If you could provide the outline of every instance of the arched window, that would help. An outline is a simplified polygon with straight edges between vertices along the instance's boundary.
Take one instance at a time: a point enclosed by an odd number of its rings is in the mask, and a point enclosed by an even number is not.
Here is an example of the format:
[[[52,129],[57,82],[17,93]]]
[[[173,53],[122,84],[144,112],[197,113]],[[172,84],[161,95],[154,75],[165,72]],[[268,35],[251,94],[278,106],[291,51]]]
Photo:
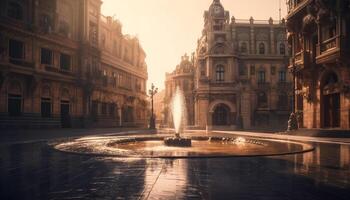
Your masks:
[[[259,54],[265,54],[265,44],[261,42],[259,45]]]
[[[260,70],[258,74],[258,83],[265,83],[266,79],[265,75],[265,71],[264,70]]]
[[[268,104],[268,101],[267,96],[265,92],[259,92],[258,95],[257,101],[259,109],[260,108],[266,108]]]
[[[8,17],[10,17],[17,20],[23,20],[23,9],[21,5],[15,2],[9,2],[8,7],[7,13]]]
[[[225,71],[224,66],[220,65],[218,65],[216,69],[216,81],[218,82],[222,82],[224,81],[224,77]]]
[[[216,107],[214,112],[213,115],[213,125],[220,126],[224,126],[229,124],[229,111],[230,111],[229,107],[224,104],[221,104]]]
[[[286,82],[286,71],[279,71],[279,82]]]
[[[8,112],[9,116],[16,117],[21,115],[22,111],[22,90],[21,83],[18,82],[18,81],[14,81],[10,83],[8,87]]]
[[[280,43],[280,48],[279,46],[280,50],[280,53],[281,55],[285,55],[286,53],[286,48],[284,43]]]
[[[41,115],[43,118],[47,118],[51,117],[52,109],[52,108],[51,90],[49,86],[45,86],[42,88],[41,101]]]
[[[240,49],[241,53],[247,53],[247,44],[248,43],[245,42],[241,43],[241,48]]]

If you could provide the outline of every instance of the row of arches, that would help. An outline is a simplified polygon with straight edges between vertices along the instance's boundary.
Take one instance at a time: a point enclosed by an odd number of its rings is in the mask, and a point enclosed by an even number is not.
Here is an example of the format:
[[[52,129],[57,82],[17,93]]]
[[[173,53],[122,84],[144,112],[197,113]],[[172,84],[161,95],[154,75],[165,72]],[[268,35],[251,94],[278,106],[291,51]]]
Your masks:
[[[7,112],[10,117],[20,117],[24,112],[24,86],[21,82],[16,80],[8,81],[7,88]],[[59,109],[61,121],[63,127],[71,127],[71,116],[72,102],[71,93],[68,88],[62,87],[58,95],[59,97]],[[53,104],[54,98],[53,91],[49,84],[44,84],[40,90],[40,113],[42,118],[51,118],[53,115]]]

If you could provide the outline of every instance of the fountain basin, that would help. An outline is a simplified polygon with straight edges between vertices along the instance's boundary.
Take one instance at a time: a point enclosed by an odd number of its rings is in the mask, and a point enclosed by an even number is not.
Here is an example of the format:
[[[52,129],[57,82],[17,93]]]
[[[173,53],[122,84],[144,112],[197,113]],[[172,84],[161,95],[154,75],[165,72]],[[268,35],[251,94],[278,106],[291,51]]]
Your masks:
[[[192,143],[190,138],[174,137],[168,137],[170,138],[166,138],[164,139],[164,143],[166,146],[181,147],[191,147],[191,145]]]
[[[152,158],[166,158],[170,159],[183,158],[206,158],[229,157],[273,156],[308,152],[313,150],[313,146],[309,144],[296,142],[279,140],[255,138],[229,137],[219,137],[215,136],[211,137],[205,136],[195,136],[187,137],[191,139],[191,147],[168,146],[164,144],[164,139],[170,137],[158,136],[145,136],[102,136],[88,137],[65,141],[56,142],[51,145],[56,149],[63,152],[87,155],[95,156],[112,157]]]

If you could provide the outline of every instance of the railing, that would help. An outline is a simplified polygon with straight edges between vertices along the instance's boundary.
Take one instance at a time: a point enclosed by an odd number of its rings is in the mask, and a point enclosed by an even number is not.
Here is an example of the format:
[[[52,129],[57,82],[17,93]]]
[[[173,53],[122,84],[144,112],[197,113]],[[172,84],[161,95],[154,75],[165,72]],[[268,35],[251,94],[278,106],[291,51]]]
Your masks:
[[[53,72],[59,72],[59,69],[55,67],[50,65],[46,65],[45,68],[46,71]]]
[[[307,67],[311,64],[310,61],[311,60],[310,57],[310,53],[307,51],[302,50],[299,52],[295,53],[294,58],[291,58],[290,63],[291,63],[290,67],[293,67],[293,65],[297,66],[299,68],[303,68]]]
[[[291,90],[293,85],[292,84],[292,83],[284,81],[285,82],[279,81],[277,84],[278,89],[282,90],[286,92],[288,92],[288,90]]]
[[[334,37],[333,37],[324,41],[320,44],[318,46],[318,55],[320,55],[325,52],[335,48],[340,47],[340,36],[336,36]]]
[[[330,62],[334,61],[340,56],[342,56],[341,51],[341,42],[344,42],[342,41],[341,40],[342,36],[335,36],[324,41],[317,45],[317,49],[316,62],[318,64]]]
[[[265,90],[269,89],[270,87],[270,83],[266,82],[258,82],[258,89]]]
[[[251,22],[251,19],[235,19],[235,23],[238,24],[250,24],[252,21],[252,24],[263,24],[265,25],[270,24],[270,20],[257,20],[253,19]],[[284,21],[280,20],[273,20],[272,23],[273,24],[277,25],[282,23]]]
[[[287,9],[288,13],[289,13],[304,5],[309,1],[307,0],[287,0]]]
[[[9,58],[9,62],[12,64],[24,67],[30,68],[34,68],[34,63],[30,62],[28,62],[23,59]]]

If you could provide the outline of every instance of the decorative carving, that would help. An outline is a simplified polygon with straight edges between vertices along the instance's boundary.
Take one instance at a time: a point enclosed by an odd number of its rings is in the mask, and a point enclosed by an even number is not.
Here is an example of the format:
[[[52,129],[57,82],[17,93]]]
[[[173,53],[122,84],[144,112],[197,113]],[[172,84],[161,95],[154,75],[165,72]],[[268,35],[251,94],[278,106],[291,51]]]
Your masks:
[[[259,41],[267,41],[268,39],[269,38],[267,33],[265,33],[261,32],[263,33],[258,33],[256,36],[256,40]]]
[[[237,35],[239,41],[249,41],[250,38],[248,33],[239,33],[238,36]]]

